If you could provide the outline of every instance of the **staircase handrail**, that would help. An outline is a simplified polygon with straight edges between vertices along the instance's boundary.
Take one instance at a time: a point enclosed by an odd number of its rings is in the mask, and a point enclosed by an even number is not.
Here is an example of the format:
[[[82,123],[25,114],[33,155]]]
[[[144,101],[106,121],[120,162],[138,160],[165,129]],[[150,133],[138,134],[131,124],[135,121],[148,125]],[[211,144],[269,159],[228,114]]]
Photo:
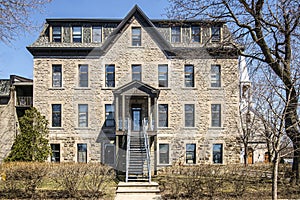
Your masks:
[[[148,129],[148,123],[146,119],[144,117],[143,122],[143,133],[145,146],[147,159],[147,165],[148,175],[149,183],[151,183],[151,171],[150,158],[149,143],[147,131]]]
[[[130,146],[131,128],[129,118],[127,120],[128,131],[127,129],[127,141],[126,156],[126,182],[128,182],[129,167],[130,159]]]

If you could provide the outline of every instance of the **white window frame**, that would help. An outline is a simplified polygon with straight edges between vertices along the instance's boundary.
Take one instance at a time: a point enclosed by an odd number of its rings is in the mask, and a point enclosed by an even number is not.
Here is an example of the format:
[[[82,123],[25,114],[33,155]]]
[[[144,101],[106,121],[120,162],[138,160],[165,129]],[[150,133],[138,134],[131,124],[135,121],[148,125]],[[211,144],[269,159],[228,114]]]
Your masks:
[[[161,142],[163,143],[159,143],[158,146],[158,164],[161,165],[169,165],[170,163],[170,145],[169,143]],[[161,161],[161,158],[160,145],[166,145],[168,146],[168,150],[166,154],[167,154],[167,163],[163,163],[159,162]]]

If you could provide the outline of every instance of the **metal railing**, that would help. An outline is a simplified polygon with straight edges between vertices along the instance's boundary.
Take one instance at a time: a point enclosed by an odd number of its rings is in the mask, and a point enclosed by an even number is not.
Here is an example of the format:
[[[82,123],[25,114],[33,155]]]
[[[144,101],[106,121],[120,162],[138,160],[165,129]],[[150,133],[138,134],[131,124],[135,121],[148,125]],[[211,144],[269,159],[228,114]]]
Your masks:
[[[131,128],[129,119],[128,117],[127,123],[128,121],[127,125],[128,129],[127,130],[127,142],[126,157],[126,182],[128,182],[129,167],[130,159],[130,146]]]
[[[33,97],[29,96],[20,96],[18,97],[17,98],[17,106],[29,107],[33,105]]]
[[[155,126],[155,120],[151,120],[150,122],[147,120],[146,120],[148,125],[147,126],[147,131],[156,131]],[[118,130],[121,131],[123,130],[123,121],[122,119],[117,119],[119,120],[115,123],[118,123]],[[125,125],[124,130],[127,131],[128,129],[128,124],[132,122],[129,121],[129,119],[125,119],[124,122],[125,120]]]
[[[147,159],[147,168],[149,183],[151,183],[151,171],[150,156],[149,143],[147,131],[148,129],[148,121],[144,118],[142,125],[143,125],[143,133],[145,146]]]

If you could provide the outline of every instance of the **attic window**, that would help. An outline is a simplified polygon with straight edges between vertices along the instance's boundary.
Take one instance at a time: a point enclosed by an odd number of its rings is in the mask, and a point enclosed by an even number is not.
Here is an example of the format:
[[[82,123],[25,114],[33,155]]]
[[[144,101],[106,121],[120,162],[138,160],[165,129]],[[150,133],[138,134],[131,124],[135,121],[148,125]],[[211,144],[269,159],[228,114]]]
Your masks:
[[[192,33],[192,42],[198,42],[199,44],[200,40],[200,27],[198,26],[193,26],[191,27]]]
[[[141,28],[139,27],[132,27],[132,46],[141,46]]]
[[[72,28],[73,33],[72,31],[73,37],[73,42],[78,43],[82,42],[82,28],[78,26],[76,26]]]
[[[179,26],[173,26],[175,27],[171,27],[171,42],[174,43],[180,43],[181,41],[181,30]]]
[[[52,27],[52,42],[61,42],[61,27],[57,26],[53,26],[55,27]]]
[[[95,43],[101,43],[102,41],[102,27],[100,26],[93,26],[92,29],[92,41]]]
[[[214,42],[219,42],[221,39],[221,28],[218,26],[212,26],[211,29],[211,41]]]

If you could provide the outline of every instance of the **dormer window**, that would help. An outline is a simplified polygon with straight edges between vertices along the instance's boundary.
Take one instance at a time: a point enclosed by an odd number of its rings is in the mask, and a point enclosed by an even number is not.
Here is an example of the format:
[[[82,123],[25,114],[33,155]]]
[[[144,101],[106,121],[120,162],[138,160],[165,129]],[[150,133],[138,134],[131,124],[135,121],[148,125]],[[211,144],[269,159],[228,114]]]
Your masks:
[[[52,42],[61,42],[61,27],[59,26],[53,26],[52,29]]]
[[[200,27],[198,26],[192,26],[191,28],[192,38],[192,42],[195,42],[200,43]]]
[[[218,26],[215,26],[211,27],[211,41],[214,42],[219,42],[221,39],[221,28]]]
[[[173,26],[175,27],[171,27],[171,42],[174,43],[180,43],[181,41],[181,30],[179,26]]]
[[[95,43],[101,43],[102,41],[102,27],[100,26],[93,26],[92,29],[92,41]]]
[[[141,28],[139,27],[132,27],[132,46],[141,46]]]
[[[82,42],[82,28],[78,26],[76,26],[72,28],[72,32],[73,40],[74,43],[78,43]]]

